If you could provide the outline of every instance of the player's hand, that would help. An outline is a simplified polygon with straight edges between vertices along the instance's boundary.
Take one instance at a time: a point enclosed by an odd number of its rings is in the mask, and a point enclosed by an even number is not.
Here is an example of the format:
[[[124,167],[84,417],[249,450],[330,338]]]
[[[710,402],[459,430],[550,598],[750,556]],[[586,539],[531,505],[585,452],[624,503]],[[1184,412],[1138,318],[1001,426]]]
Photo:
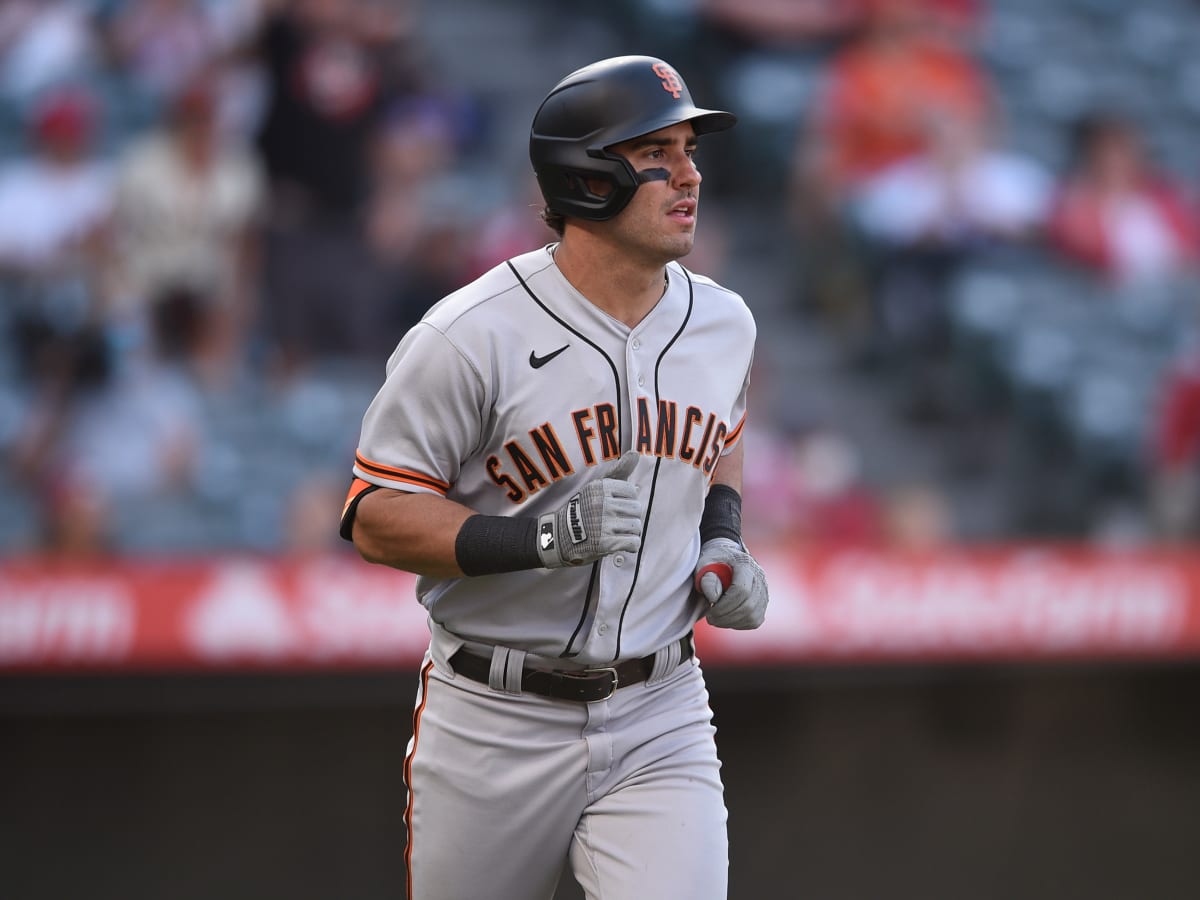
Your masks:
[[[702,546],[695,574],[695,587],[711,605],[706,617],[710,624],[717,627],[744,630],[757,628],[764,622],[768,601],[768,590],[765,574],[755,559],[738,542],[725,538],[716,538],[705,542]]]
[[[545,567],[550,568],[584,564],[618,551],[635,552],[640,549],[644,514],[644,506],[638,498],[637,486],[628,481],[642,455],[631,449],[621,457],[605,477],[591,482],[557,511],[540,516],[537,537],[537,549]]]

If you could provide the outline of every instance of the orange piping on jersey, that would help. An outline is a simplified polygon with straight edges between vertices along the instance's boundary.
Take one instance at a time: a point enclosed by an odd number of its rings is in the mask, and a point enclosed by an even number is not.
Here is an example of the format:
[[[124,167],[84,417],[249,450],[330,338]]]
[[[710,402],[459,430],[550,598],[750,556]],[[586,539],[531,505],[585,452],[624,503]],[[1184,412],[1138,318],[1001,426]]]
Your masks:
[[[360,453],[356,453],[355,462],[361,469],[386,478],[431,489],[443,495],[449,491],[450,484],[427,475],[409,470],[387,466],[367,459]]]
[[[364,491],[374,486],[370,483],[360,478],[354,477],[340,516],[344,519],[347,511],[351,506],[354,500]]]
[[[724,444],[725,449],[728,449],[735,445],[740,438],[746,421],[746,413],[738,423],[726,436]]]
[[[411,866],[413,838],[412,823],[414,804],[414,790],[411,776],[413,759],[416,753],[420,735],[421,716],[427,703],[430,674],[435,664],[431,661],[424,666],[421,675],[421,699],[413,714],[413,735],[411,748],[404,762],[404,779],[408,792],[404,819],[407,832],[407,838],[404,856],[406,875],[406,897],[412,897],[412,870]]]

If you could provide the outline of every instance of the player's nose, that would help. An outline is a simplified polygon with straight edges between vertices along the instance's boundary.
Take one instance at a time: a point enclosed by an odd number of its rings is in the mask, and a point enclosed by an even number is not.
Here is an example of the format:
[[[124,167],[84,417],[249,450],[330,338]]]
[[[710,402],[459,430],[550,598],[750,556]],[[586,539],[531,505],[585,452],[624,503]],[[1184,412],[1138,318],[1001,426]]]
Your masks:
[[[699,185],[702,180],[701,174],[694,160],[690,157],[685,157],[683,162],[675,168],[674,175],[674,183],[679,186],[684,187]]]

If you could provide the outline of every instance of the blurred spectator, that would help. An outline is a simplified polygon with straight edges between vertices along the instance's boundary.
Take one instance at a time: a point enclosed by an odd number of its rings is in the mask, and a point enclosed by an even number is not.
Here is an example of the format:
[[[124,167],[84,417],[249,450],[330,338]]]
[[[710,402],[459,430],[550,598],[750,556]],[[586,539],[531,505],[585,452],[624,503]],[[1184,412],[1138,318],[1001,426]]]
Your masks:
[[[1194,347],[1168,370],[1163,382],[1155,432],[1152,436],[1152,465],[1150,477],[1151,507],[1159,534],[1168,539],[1194,538],[1200,535],[1200,348]]]
[[[834,42],[848,36],[862,24],[869,0],[698,0],[698,15],[711,26],[757,47],[777,45],[794,45]]]
[[[831,428],[823,428],[804,435],[795,449],[795,471],[804,513],[804,529],[809,540],[822,543],[862,545],[877,541],[881,532],[881,511],[876,493],[862,480],[862,453],[846,436]]]
[[[451,221],[426,223],[417,235],[410,254],[403,259],[377,260],[380,265],[381,294],[378,305],[370,320],[374,335],[371,341],[386,353],[390,352],[404,335],[435,302],[463,285],[464,259],[464,241],[460,224]],[[365,338],[360,343],[366,347],[369,341]]]
[[[180,288],[207,299],[210,324],[207,345],[196,349],[210,356],[215,373],[228,369],[244,346],[246,330],[256,306],[258,285],[258,245],[265,201],[265,186],[260,164],[249,148],[224,139],[217,126],[217,83],[215,73],[206,73],[193,79],[176,97],[162,126],[128,144],[121,155],[109,289],[112,316],[118,321],[139,323],[151,305]]]
[[[754,429],[747,444],[747,468],[743,494],[747,509],[747,542],[799,542],[804,544],[863,545],[876,544],[882,536],[882,511],[875,493],[862,480],[860,451],[846,436],[832,428],[817,428],[797,436],[762,427]]]
[[[88,76],[100,63],[101,55],[94,21],[88,5],[74,0],[6,0],[0,6],[0,97],[6,102],[21,103],[52,87]]]
[[[197,299],[183,292],[164,299],[156,308],[151,325],[151,354],[117,363],[110,345],[99,331],[74,342],[55,373],[57,377],[44,380],[14,450],[14,466],[41,501],[47,549],[75,552],[104,550],[113,538],[111,512],[123,503],[187,488],[202,427],[199,390],[187,363],[202,326]]]
[[[1121,282],[1169,277],[1194,269],[1200,252],[1200,224],[1182,185],[1157,168],[1148,157],[1141,132],[1131,120],[1108,112],[1083,117],[1074,128],[1072,158],[1051,214],[1049,235],[1053,246],[1067,258],[1104,277]]]
[[[376,257],[389,269],[414,263],[419,264],[419,246],[431,220],[445,220],[449,216],[442,208],[450,205],[443,180],[456,158],[458,147],[458,130],[453,111],[431,96],[397,98],[389,105],[372,135],[369,147],[369,188],[365,206],[366,237]]]
[[[988,120],[993,110],[992,86],[979,64],[965,50],[946,40],[942,20],[928,0],[871,0],[865,26],[859,37],[831,60],[815,105],[798,173],[809,190],[824,187],[832,191],[835,206],[865,179],[887,166],[927,149],[931,120]]]
[[[259,49],[270,85],[270,99],[259,140],[272,185],[274,203],[289,220],[325,217],[346,218],[360,211],[367,189],[367,153],[380,114],[396,87],[386,81],[393,68],[389,55],[402,52],[401,8],[396,6],[394,17],[380,16],[384,7],[362,0],[275,0],[263,24]]]
[[[239,140],[254,141],[261,129],[270,97],[270,89],[264,63],[258,52],[259,37],[269,5],[274,0],[207,0],[205,8],[220,51],[219,55],[209,68],[214,68],[220,73],[218,121],[221,131]]]
[[[940,35],[942,39],[960,47],[966,47],[972,44],[986,27],[988,8],[991,4],[986,0],[924,0],[929,18],[929,26],[933,32]]]
[[[371,187],[371,151],[384,112],[406,86],[398,78],[408,46],[408,4],[383,4],[362,0],[279,0],[271,5],[260,36],[259,51],[268,80],[270,98],[258,138],[270,184],[270,222],[267,236],[263,330],[278,369],[285,373],[325,355],[349,355],[375,346],[379,331],[372,329],[371,316],[376,312],[378,280],[363,228]]]
[[[82,259],[95,251],[97,241],[110,213],[112,198],[112,174],[109,166],[95,155],[93,143],[97,126],[98,107],[93,97],[81,88],[64,88],[44,95],[33,108],[29,124],[33,154],[7,162],[0,170],[0,269],[24,273],[48,275],[78,266]]]
[[[835,45],[853,37],[867,26],[881,4],[880,0],[695,0],[699,17],[715,27],[735,35],[755,47],[786,45],[793,47],[816,44]],[[979,29],[985,12],[983,0],[920,0],[921,13],[929,30],[951,41],[962,42],[972,39]]]
[[[115,538],[113,526],[113,511],[99,491],[82,484],[60,483],[47,486],[41,499],[41,519],[35,547],[37,551],[61,559],[75,559],[110,556],[115,550]]]
[[[99,159],[92,148],[98,110],[91,95],[79,88],[64,88],[45,94],[34,106],[29,127],[33,151],[30,156],[16,158],[0,167],[0,275],[14,290],[9,293],[13,349],[23,374],[35,381],[58,369],[63,348],[95,323],[97,287],[95,275],[102,253],[113,200],[113,178],[110,166]]]
[[[208,13],[207,4],[193,0],[122,0],[111,11],[105,23],[105,38],[113,63],[150,94],[168,102],[201,71],[209,67],[223,50],[218,33]]]
[[[931,136],[958,128],[964,133],[991,121],[994,114],[992,85],[972,55],[948,39],[944,16],[927,0],[870,0],[862,32],[829,60],[812,108],[807,114],[793,163],[790,207],[801,262],[802,303],[846,330],[852,346],[870,316],[870,285],[864,267],[863,248],[848,216],[848,206],[859,190],[888,167],[931,151]]]
[[[948,411],[948,385],[939,384],[939,369],[948,341],[948,291],[953,279],[964,264],[997,248],[1024,244],[1041,237],[1053,189],[1053,175],[1034,160],[999,147],[993,135],[999,126],[972,117],[931,119],[927,124],[927,148],[866,178],[851,201],[850,214],[863,237],[870,275],[872,313],[864,340],[871,351],[896,368],[905,379],[910,411],[921,416],[941,415]]]
[[[936,118],[928,121],[926,148],[891,165],[866,180],[853,200],[854,214],[863,232],[875,243],[898,249],[938,246],[968,253],[998,243],[1025,241],[1039,236],[1049,209],[1053,187],[1052,174],[1036,160],[996,145],[994,134],[999,126],[989,120],[970,118]]]
[[[413,94],[394,98],[386,106],[371,136],[370,153],[371,195],[378,196],[381,191],[405,193],[416,190],[445,174],[454,162],[459,146],[459,127],[456,110],[442,98],[432,94]]]

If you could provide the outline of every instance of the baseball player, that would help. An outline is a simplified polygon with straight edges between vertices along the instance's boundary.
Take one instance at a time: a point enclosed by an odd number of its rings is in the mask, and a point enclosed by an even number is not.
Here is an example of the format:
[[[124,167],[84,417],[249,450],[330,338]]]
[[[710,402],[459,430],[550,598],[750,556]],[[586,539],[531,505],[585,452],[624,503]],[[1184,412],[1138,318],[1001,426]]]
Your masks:
[[[533,118],[529,153],[546,205],[543,216],[560,240],[507,261],[439,302],[404,337],[387,363],[386,380],[365,414],[341,531],[367,560],[418,573],[417,595],[429,613],[430,645],[421,669],[413,733],[405,758],[408,896],[420,900],[551,898],[567,861],[588,898],[717,898],[726,896],[728,861],[726,815],[708,696],[691,637],[701,616],[717,627],[758,628],[769,598],[763,572],[740,541],[742,443],[756,324],[742,298],[677,263],[693,246],[701,178],[695,157],[698,136],[732,127],[733,114],[696,107],[677,70],[658,58],[628,56],[599,61],[567,76],[547,96]]]

